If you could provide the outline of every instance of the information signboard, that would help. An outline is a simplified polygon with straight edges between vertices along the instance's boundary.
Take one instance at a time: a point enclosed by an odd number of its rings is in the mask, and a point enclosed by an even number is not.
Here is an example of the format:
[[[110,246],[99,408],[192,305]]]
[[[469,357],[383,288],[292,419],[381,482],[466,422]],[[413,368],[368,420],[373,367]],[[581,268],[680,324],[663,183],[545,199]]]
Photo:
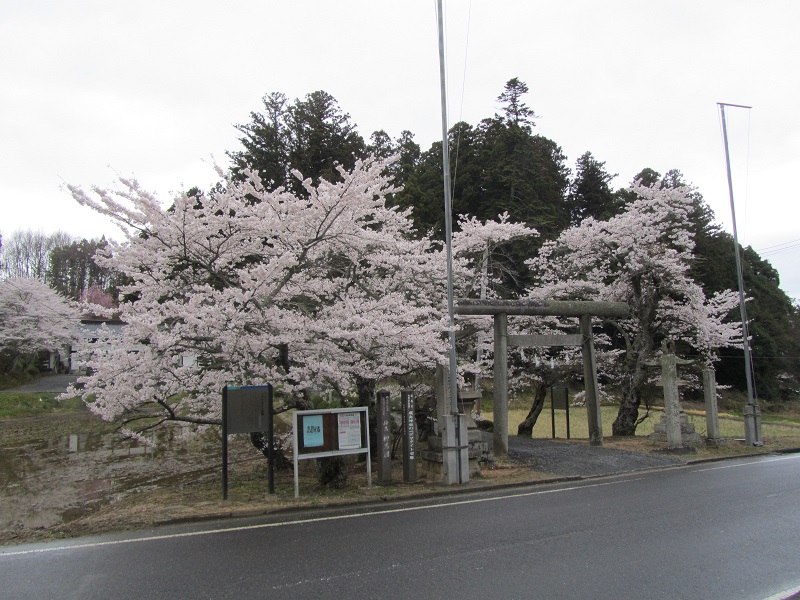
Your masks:
[[[273,404],[273,388],[270,383],[263,386],[224,386],[222,393],[222,476],[223,500],[228,498],[228,435],[240,433],[255,433],[266,432],[268,449],[268,490],[270,494],[274,494],[274,463]]]
[[[367,455],[367,472],[368,486],[371,487],[371,460],[368,431],[368,407],[363,407],[297,411],[293,414],[295,497],[299,496],[298,460],[363,453]]]

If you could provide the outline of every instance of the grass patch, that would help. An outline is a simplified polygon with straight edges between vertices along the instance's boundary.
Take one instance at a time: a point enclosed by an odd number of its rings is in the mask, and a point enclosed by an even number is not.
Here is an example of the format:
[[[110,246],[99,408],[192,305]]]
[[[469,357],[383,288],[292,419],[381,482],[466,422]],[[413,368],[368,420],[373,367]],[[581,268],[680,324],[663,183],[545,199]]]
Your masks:
[[[793,445],[800,448],[800,420],[770,416],[762,419],[762,434],[766,442],[774,439],[779,446]],[[588,439],[588,420],[586,407],[570,407],[569,413],[570,421],[570,437],[577,440]],[[739,439],[744,437],[744,422],[742,417],[731,415],[721,415],[719,421],[721,438]],[[549,401],[542,411],[533,430],[533,438],[552,438],[552,422]],[[646,436],[653,432],[653,426],[661,420],[662,409],[651,409],[650,415],[637,427],[637,437]],[[509,435],[516,435],[518,426],[527,416],[529,408],[515,408],[511,406],[509,410],[508,427]],[[601,406],[603,435],[607,437],[612,435],[612,424],[618,412],[618,406]],[[698,410],[686,410],[689,421],[694,424],[696,431],[703,437],[706,432],[705,412]],[[556,410],[555,414],[556,438],[565,439],[567,435],[565,410]],[[493,419],[493,412],[484,409],[481,414],[489,419]],[[640,415],[644,416],[644,411],[640,409]]]
[[[31,382],[39,378],[41,374],[37,372],[17,372],[10,374],[6,374],[0,375],[0,394],[3,390],[12,389]]]
[[[58,393],[12,393],[0,392],[0,418],[8,418],[34,416],[45,414],[72,412],[79,412],[85,410],[83,402],[77,397],[62,401],[56,400]]]

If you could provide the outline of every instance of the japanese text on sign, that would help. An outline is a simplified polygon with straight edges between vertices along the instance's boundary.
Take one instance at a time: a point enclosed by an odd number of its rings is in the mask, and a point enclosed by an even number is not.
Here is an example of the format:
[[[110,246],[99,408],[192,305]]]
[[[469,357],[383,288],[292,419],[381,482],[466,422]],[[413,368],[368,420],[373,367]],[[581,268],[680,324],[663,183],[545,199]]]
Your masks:
[[[303,420],[303,447],[319,447],[324,445],[323,426],[323,419],[322,415],[308,415]]]
[[[338,413],[338,446],[340,450],[351,449],[356,449],[362,447],[361,424],[361,418],[358,412]]]

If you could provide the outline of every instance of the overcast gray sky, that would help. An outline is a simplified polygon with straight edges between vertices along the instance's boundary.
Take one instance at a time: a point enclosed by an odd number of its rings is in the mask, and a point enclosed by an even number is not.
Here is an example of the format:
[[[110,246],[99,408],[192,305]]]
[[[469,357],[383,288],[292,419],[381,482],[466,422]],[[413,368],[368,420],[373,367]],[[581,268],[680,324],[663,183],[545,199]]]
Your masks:
[[[0,0],[0,232],[6,235],[18,229],[61,230],[84,237],[116,234],[108,221],[77,205],[62,188],[62,183],[111,186],[118,174],[132,175],[168,203],[170,191],[213,183],[212,161],[227,165],[225,151],[238,148],[235,124],[245,122],[267,92],[280,91],[293,99],[319,89],[332,93],[366,139],[377,128],[395,137],[408,128],[425,150],[441,135],[435,0],[255,0],[219,2],[204,0]],[[676,167],[701,191],[725,230],[732,229],[717,101],[753,105],[753,110],[729,109],[728,116],[740,240],[758,250],[778,268],[787,294],[800,299],[800,213],[797,177],[800,167],[800,79],[798,75],[800,3],[793,0],[554,0],[450,0],[445,2],[450,125],[461,119],[473,124],[499,110],[496,98],[509,78],[518,77],[531,87],[526,101],[540,116],[537,131],[561,144],[570,165],[587,149],[619,176],[613,184],[623,186],[645,166],[663,172]]]

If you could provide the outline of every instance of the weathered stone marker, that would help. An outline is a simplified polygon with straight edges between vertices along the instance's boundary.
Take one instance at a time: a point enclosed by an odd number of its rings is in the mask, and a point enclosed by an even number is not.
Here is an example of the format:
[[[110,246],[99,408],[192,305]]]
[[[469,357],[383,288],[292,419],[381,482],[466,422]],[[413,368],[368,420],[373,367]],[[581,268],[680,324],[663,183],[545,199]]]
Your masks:
[[[379,390],[376,395],[377,447],[377,483],[390,483],[392,479],[391,466],[391,418],[390,395],[388,390]]]
[[[666,427],[667,447],[674,449],[683,447],[683,443],[681,431],[680,413],[681,409],[679,395],[677,365],[692,362],[680,359],[676,355],[665,352],[660,358],[663,385],[664,409]]]
[[[684,449],[688,451],[699,443],[700,437],[696,432],[693,424],[689,422],[688,416],[682,413],[679,394],[679,384],[686,383],[679,380],[677,366],[691,364],[695,361],[680,359],[674,353],[674,344],[664,341],[662,345],[662,354],[657,361],[648,361],[648,366],[661,366],[661,385],[663,386],[664,410],[661,423],[654,424],[654,431],[649,437],[653,443],[662,443],[666,441],[667,448],[671,450],[679,450]]]
[[[415,416],[415,401],[414,394],[408,390],[401,390],[402,416],[404,429],[403,446],[403,481],[413,483],[417,482],[416,447],[417,430]]]
[[[720,433],[717,401],[716,394],[715,370],[709,367],[703,370],[703,381],[707,431],[706,436],[707,445],[716,447],[722,443]]]

